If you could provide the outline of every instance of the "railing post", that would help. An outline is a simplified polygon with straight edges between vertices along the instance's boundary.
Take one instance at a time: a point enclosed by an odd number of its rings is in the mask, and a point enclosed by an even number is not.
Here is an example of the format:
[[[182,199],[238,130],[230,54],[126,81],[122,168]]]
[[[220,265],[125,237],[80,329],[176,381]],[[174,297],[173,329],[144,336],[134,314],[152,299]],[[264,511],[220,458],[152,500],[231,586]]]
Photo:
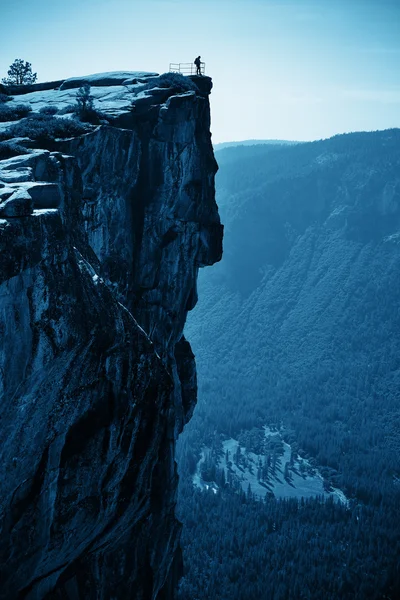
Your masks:
[[[197,74],[197,68],[195,69],[194,63],[190,62],[191,63],[170,63],[169,68],[170,72],[177,72],[184,75],[189,75],[193,76],[193,75]],[[200,66],[200,74],[205,76],[205,63],[201,61]]]

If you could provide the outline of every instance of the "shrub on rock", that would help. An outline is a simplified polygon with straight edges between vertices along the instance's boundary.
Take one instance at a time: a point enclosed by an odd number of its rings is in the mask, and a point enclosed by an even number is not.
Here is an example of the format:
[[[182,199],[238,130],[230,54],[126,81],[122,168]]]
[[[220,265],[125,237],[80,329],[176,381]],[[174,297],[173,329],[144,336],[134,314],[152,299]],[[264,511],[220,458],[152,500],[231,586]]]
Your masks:
[[[29,105],[19,104],[21,105],[13,105],[11,106],[3,101],[0,105],[0,122],[4,122],[15,121],[25,117],[30,113],[32,109]]]
[[[78,136],[88,132],[90,128],[82,123],[74,119],[68,119],[58,118],[50,115],[40,114],[36,113],[30,117],[24,119],[12,126],[5,132],[9,139],[17,137],[27,137],[40,143],[45,147],[51,142],[58,138],[66,138]]]
[[[8,95],[4,93],[0,93],[0,104],[5,103],[9,101],[13,100],[13,97]]]
[[[86,84],[79,88],[76,97],[76,111],[78,115],[84,114],[88,111],[94,110],[94,99],[90,92],[91,88],[89,84]]]
[[[0,142],[0,160],[8,159],[17,156],[24,154],[28,154],[30,152],[25,147],[21,145],[16,142],[10,141]]]
[[[76,104],[74,107],[74,112],[80,121],[96,125],[100,124],[103,119],[105,119],[105,115],[98,111],[94,107],[94,98],[90,92],[91,88],[89,84],[85,84],[79,88],[76,97]]]
[[[54,106],[43,106],[39,111],[40,114],[49,115],[53,116],[58,113],[58,108]]]
[[[71,104],[64,107],[65,108],[60,108],[58,111],[59,116],[60,115],[71,114],[76,114],[76,105]]]
[[[184,92],[187,91],[198,91],[198,88],[195,83],[188,78],[179,73],[169,72],[161,75],[158,79],[157,83],[158,87],[172,88],[175,90]]]

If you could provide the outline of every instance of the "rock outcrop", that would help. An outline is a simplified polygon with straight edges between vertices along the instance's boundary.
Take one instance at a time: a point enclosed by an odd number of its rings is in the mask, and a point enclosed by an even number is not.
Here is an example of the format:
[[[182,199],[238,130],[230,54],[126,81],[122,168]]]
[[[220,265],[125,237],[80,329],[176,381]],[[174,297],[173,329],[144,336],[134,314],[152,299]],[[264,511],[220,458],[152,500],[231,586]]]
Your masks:
[[[222,230],[214,197],[214,178],[217,168],[210,139],[209,94],[212,82],[207,78],[190,78],[185,92],[152,73],[118,73],[56,83],[58,89],[36,88],[8,103],[29,103],[34,111],[50,105],[65,110],[60,119],[69,118],[68,109],[83,81],[91,84],[96,107],[105,115],[104,123],[75,138],[54,141],[49,149],[29,140],[22,141],[29,153],[0,161],[0,586],[1,600],[54,598],[76,600],[172,599],[180,571],[179,524],[175,517],[177,477],[175,459],[175,440],[192,413],[196,400],[196,372],[193,352],[182,334],[186,317],[197,301],[196,281],[199,268],[219,261],[222,251]]]

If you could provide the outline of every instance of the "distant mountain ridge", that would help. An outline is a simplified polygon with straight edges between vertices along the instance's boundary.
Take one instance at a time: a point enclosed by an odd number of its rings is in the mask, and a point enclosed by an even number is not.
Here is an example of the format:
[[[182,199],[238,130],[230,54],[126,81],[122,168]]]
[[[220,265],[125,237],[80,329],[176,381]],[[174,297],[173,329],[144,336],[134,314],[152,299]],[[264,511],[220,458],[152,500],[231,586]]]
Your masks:
[[[264,140],[254,139],[249,140],[235,141],[229,142],[225,142],[214,144],[214,151],[219,151],[225,148],[240,146],[268,145],[291,145],[301,143],[303,143],[298,141],[280,140],[272,140],[268,139]]]

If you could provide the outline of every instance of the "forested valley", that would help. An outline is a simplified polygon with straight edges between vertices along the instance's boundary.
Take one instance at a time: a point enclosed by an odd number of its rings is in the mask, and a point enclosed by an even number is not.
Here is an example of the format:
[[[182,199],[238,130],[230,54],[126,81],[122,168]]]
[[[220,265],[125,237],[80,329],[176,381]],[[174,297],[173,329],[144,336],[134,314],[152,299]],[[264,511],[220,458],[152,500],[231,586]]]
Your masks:
[[[399,599],[400,593],[400,277],[400,129],[350,134],[312,143],[235,146],[218,149],[217,199],[225,229],[224,256],[220,264],[199,273],[199,303],[188,319],[187,334],[197,358],[199,394],[196,410],[179,441],[178,458],[180,477],[178,514],[183,524],[182,542],[185,573],[180,585],[179,600]],[[302,497],[295,481],[308,481],[321,479],[321,491]],[[266,430],[273,432],[273,438],[265,438]],[[282,460],[284,447],[289,458]],[[336,489],[343,499],[333,496]]]

